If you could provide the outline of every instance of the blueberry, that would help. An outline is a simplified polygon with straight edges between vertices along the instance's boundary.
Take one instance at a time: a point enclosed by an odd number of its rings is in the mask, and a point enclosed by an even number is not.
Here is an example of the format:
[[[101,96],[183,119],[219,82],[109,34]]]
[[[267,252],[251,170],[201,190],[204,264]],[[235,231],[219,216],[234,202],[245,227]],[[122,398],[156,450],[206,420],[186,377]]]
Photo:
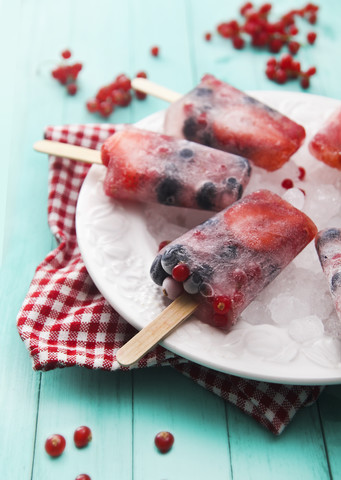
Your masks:
[[[318,245],[319,245],[335,240],[341,240],[341,230],[338,228],[330,228],[323,231],[319,234],[318,241]]]
[[[196,200],[199,207],[203,209],[210,210],[214,207],[214,202],[217,191],[216,186],[211,182],[207,182],[203,184],[199,190],[196,195]]]
[[[223,249],[220,255],[222,258],[232,260],[236,259],[238,255],[238,249],[237,245],[231,244],[227,245],[224,245]]]
[[[205,130],[201,135],[200,138],[200,143],[204,145],[209,147],[213,147],[214,146],[214,142],[213,141],[212,136],[209,132]]]
[[[176,244],[169,247],[162,255],[161,264],[164,270],[169,274],[171,274],[174,267],[180,262],[186,262],[188,257],[185,247],[178,244]]]
[[[180,152],[180,156],[185,159],[188,159],[193,157],[194,155],[194,151],[189,148],[183,148]]]
[[[209,88],[201,87],[199,87],[195,89],[195,94],[198,96],[207,96],[212,94],[213,90]]]
[[[161,286],[164,280],[168,275],[162,267],[161,262],[162,255],[158,255],[154,260],[151,266],[150,270],[150,274],[152,279],[157,285]]]
[[[198,230],[202,230],[206,228],[211,228],[218,223],[218,219],[215,217],[211,217],[202,223],[197,226],[197,228]]]
[[[337,290],[337,288],[341,286],[341,272],[338,272],[334,274],[331,280],[331,289],[333,293]]]
[[[213,270],[212,267],[206,264],[204,264],[197,269],[196,269],[184,283],[183,285],[186,292],[192,294],[198,293],[206,280],[209,280]]]
[[[183,130],[184,137],[190,140],[196,138],[197,131],[197,127],[198,127],[194,117],[190,117],[185,120]]]
[[[237,199],[240,199],[242,197],[243,191],[243,186],[239,183],[235,177],[229,177],[225,182],[227,191],[235,196],[236,196]]]
[[[250,163],[247,158],[241,157],[239,157],[238,162],[240,166],[240,167],[243,171],[246,170],[247,176],[250,177],[251,173],[251,167]]]
[[[200,287],[203,282],[203,280],[200,275],[196,272],[193,272],[189,277],[183,284],[184,289],[187,293],[192,294],[198,293]]]
[[[163,180],[159,184],[156,189],[157,197],[159,203],[166,205],[177,205],[177,196],[179,192],[181,185],[177,179],[168,177]]]

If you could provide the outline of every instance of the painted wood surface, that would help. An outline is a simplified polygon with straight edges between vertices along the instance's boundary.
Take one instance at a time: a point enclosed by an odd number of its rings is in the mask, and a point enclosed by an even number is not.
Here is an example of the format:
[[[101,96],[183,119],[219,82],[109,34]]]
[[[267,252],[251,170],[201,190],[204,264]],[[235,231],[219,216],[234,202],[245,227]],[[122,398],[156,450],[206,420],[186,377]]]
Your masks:
[[[203,73],[211,72],[242,89],[255,90],[301,90],[296,83],[279,86],[268,81],[264,74],[264,64],[269,55],[246,48],[242,53],[232,49],[226,41],[214,35],[210,43],[204,41],[204,32],[213,31],[218,22],[236,17],[240,2],[233,0],[143,0],[97,0],[58,0],[0,0],[1,88],[0,140],[1,156],[0,195],[0,433],[1,479],[74,479],[78,473],[87,472],[92,479],[147,480],[176,479],[217,480],[320,479],[341,478],[340,385],[327,387],[317,403],[299,412],[282,436],[276,438],[238,410],[169,368],[162,368],[118,373],[96,372],[75,368],[43,373],[33,372],[28,355],[16,331],[15,319],[37,265],[55,244],[47,224],[47,162],[44,156],[33,151],[32,144],[41,138],[43,129],[47,124],[83,123],[97,121],[84,107],[85,101],[93,95],[99,86],[109,82],[120,72],[132,75],[144,68],[152,80],[179,92],[185,92],[195,85]],[[340,75],[341,30],[340,26],[341,4],[338,0],[322,1],[317,31],[319,36],[316,45],[298,56],[306,66],[317,65],[318,71],[308,92],[341,99]],[[75,60],[84,62],[76,97],[70,97],[49,75],[62,49],[67,47],[73,51]],[[129,108],[117,110],[109,121],[117,123],[136,121],[166,106],[166,102],[150,97],[145,102],[134,102]],[[67,440],[67,449],[61,458],[52,461],[44,452],[44,442],[49,433],[63,433]],[[160,455],[153,446],[154,434],[163,429],[170,429],[175,435],[175,445],[168,455]],[[85,423],[93,429],[93,441],[89,448],[77,451],[72,442],[73,429]],[[273,2],[276,14],[298,5],[296,1],[278,2]],[[148,52],[154,43],[160,46],[160,57],[154,58]]]

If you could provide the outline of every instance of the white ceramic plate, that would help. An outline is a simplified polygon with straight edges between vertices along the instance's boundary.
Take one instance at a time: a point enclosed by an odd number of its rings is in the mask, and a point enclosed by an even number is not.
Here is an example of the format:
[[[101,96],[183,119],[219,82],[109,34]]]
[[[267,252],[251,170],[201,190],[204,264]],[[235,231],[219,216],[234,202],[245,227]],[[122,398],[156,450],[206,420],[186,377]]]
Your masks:
[[[168,349],[188,359],[216,370],[248,378],[291,384],[322,384],[341,383],[341,331],[313,245],[311,243],[246,310],[233,330],[228,334],[201,322],[193,316],[162,343]],[[154,285],[149,276],[149,269],[160,241],[172,239],[212,215],[206,212],[161,206],[119,202],[105,196],[102,189],[105,167],[93,165],[84,182],[78,200],[76,224],[80,250],[91,277],[108,302],[134,327],[141,329],[166,307],[167,301],[162,295],[160,287]],[[308,154],[307,144],[312,135],[340,102],[332,99],[302,93],[258,91],[251,94],[305,126],[307,134],[305,143],[286,165],[278,171],[270,173],[254,168],[247,192],[266,187],[281,195],[285,192],[280,183],[285,178],[292,178],[296,186],[305,190],[306,194],[303,210],[314,220],[319,229],[331,226],[341,225],[341,173],[316,160]],[[138,123],[141,128],[161,131],[164,112],[159,112]],[[303,166],[307,172],[304,181],[298,179],[298,166]],[[302,201],[296,189],[297,203]]]

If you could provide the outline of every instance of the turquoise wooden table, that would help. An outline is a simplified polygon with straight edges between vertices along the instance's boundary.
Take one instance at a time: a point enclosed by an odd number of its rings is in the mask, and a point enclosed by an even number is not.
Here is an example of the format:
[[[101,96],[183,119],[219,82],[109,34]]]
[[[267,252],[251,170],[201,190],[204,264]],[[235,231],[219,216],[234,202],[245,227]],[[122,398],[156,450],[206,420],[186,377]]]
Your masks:
[[[42,373],[32,371],[30,358],[16,330],[16,316],[25,296],[36,266],[56,244],[47,225],[47,157],[33,151],[32,144],[41,137],[45,125],[94,122],[99,120],[85,110],[85,103],[101,85],[108,83],[119,73],[124,72],[131,76],[143,68],[152,80],[179,92],[186,92],[197,83],[203,73],[210,72],[244,90],[285,90],[302,91],[297,81],[279,86],[266,78],[263,68],[269,53],[233,49],[227,41],[214,34],[211,42],[204,41],[204,33],[213,32],[219,22],[236,17],[240,3],[235,0],[164,0],[90,1],[13,0],[0,2],[0,38],[2,66],[0,132],[1,161],[0,190],[0,310],[1,314],[0,329],[0,454],[2,479],[73,479],[80,473],[88,473],[92,479],[145,480],[177,479],[220,480],[316,479],[320,480],[341,478],[341,385],[328,386],[316,404],[301,410],[280,437],[275,437],[238,410],[169,368],[159,368],[112,373],[73,368]],[[322,1],[317,25],[318,39],[315,45],[299,53],[299,58],[307,67],[316,64],[318,71],[308,92],[340,99],[341,3],[337,0]],[[85,64],[79,78],[79,92],[71,98],[51,77],[50,72],[64,48],[71,48],[74,58]],[[118,109],[108,121],[115,123],[136,121],[167,106],[164,102],[148,96],[144,102],[134,101],[129,108]],[[60,458],[52,460],[44,452],[44,442],[48,435],[58,432],[67,438],[67,448]],[[159,454],[153,446],[154,434],[161,430],[170,430],[175,436],[174,448],[166,455]],[[84,423],[93,430],[93,442],[87,449],[77,450],[72,443],[73,430]],[[151,45],[160,45],[160,55],[154,58],[149,52]],[[279,0],[274,2],[274,12],[283,13],[284,5]],[[296,1],[287,0],[285,10],[299,6]]]

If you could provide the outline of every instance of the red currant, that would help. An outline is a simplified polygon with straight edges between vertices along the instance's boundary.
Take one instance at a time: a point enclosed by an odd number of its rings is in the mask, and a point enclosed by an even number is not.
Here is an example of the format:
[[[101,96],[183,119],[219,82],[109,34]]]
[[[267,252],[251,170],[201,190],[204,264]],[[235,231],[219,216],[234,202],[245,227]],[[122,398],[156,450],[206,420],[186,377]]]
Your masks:
[[[117,76],[115,80],[116,87],[125,91],[129,91],[131,88],[131,81],[125,74],[121,74]]]
[[[312,45],[313,43],[314,45],[317,35],[315,32],[309,32],[307,35],[307,39],[308,43]]]
[[[158,247],[158,251],[162,250],[165,246],[169,244],[171,242],[168,240],[163,240],[165,241],[161,241]]]
[[[61,54],[62,58],[67,59],[69,59],[71,56],[71,51],[68,49],[64,50]]]
[[[153,46],[150,51],[152,56],[157,57],[159,54],[159,47],[157,46]]]
[[[301,87],[305,89],[309,87],[310,85],[310,81],[309,77],[305,76],[302,76],[301,80],[300,81]]]
[[[302,181],[303,180],[304,180],[306,173],[305,169],[302,167],[298,167],[299,172],[298,177],[298,179]]]
[[[235,49],[242,49],[244,47],[245,43],[244,39],[240,36],[238,35],[233,37],[232,42]]]
[[[71,83],[67,85],[67,91],[69,95],[75,95],[77,92],[77,85],[75,83]]]
[[[75,480],[91,480],[91,477],[89,475],[85,474],[81,474],[77,476]]]
[[[147,94],[143,92],[136,90],[135,93],[135,97],[139,100],[144,100],[147,96]]]
[[[47,439],[45,443],[45,449],[48,454],[53,457],[57,457],[61,455],[65,449],[66,443],[65,439],[62,435],[58,434],[54,434],[47,438]]]
[[[206,41],[211,41],[212,35],[212,34],[208,32],[204,35],[206,36],[204,37]]]
[[[172,276],[174,279],[175,280],[179,282],[183,282],[189,277],[190,273],[189,267],[184,263],[179,263],[173,268],[172,272]]]
[[[136,75],[137,78],[147,78],[147,73],[144,71],[139,71]]]
[[[298,51],[300,48],[300,44],[298,42],[294,41],[290,41],[288,44],[288,48],[291,53],[291,54],[295,55]]]
[[[74,442],[77,448],[82,448],[88,445],[89,443],[92,439],[92,433],[89,427],[85,426],[80,426],[75,430],[74,435]]]
[[[221,295],[214,298],[213,303],[213,308],[215,312],[216,313],[220,315],[223,314],[227,313],[230,309],[232,305],[231,299],[230,297]]]
[[[174,443],[174,438],[173,434],[167,431],[162,431],[158,433],[157,433],[154,439],[155,446],[156,446],[158,450],[162,453],[167,453],[172,447]]]
[[[114,110],[114,108],[113,104],[109,101],[103,101],[98,104],[98,112],[104,117],[109,117]]]
[[[89,100],[86,104],[87,110],[91,113],[97,112],[99,104],[96,99],[91,99],[93,100]]]
[[[292,180],[287,178],[282,181],[281,186],[286,189],[289,189],[293,187],[294,185],[293,181]]]

